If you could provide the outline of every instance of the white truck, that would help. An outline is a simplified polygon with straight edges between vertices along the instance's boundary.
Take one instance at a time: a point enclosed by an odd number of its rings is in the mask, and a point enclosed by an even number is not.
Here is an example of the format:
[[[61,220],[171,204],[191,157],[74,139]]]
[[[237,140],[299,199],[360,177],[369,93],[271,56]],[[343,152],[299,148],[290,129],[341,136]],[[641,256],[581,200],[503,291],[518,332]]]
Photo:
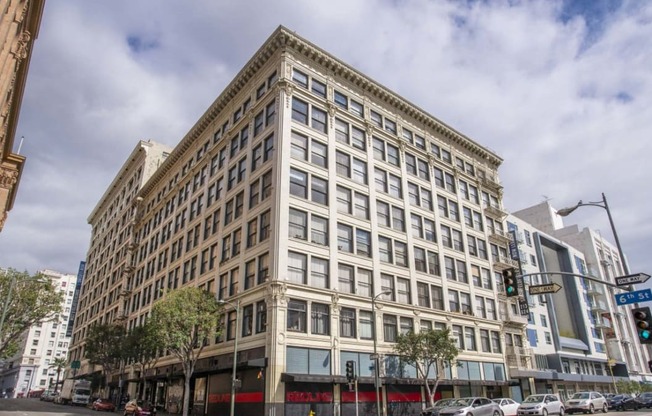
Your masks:
[[[65,379],[59,395],[57,398],[57,402],[63,404],[83,405],[85,406],[89,404],[91,393],[91,381],[83,380]]]

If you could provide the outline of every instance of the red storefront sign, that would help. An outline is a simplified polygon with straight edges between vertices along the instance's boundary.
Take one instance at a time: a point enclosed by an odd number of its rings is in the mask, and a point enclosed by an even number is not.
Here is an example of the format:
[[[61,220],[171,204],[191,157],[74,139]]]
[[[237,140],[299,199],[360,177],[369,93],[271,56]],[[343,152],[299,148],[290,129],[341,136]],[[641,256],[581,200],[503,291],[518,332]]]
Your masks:
[[[286,402],[293,403],[329,403],[333,401],[333,396],[332,392],[318,392],[286,391]]]
[[[235,400],[236,403],[254,403],[263,402],[263,392],[250,392],[248,393],[236,393]],[[208,403],[230,403],[230,399],[231,397],[230,393],[216,393],[208,395]]]
[[[375,391],[358,391],[358,402],[376,402],[376,395]],[[355,403],[355,392],[347,391],[341,391],[341,403]]]

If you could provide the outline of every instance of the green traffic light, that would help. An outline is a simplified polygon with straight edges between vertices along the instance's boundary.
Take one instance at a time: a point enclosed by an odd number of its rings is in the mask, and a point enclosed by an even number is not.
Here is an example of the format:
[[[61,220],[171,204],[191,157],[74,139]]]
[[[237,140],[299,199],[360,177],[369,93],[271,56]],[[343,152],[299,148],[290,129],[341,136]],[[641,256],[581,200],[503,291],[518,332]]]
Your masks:
[[[640,337],[646,340],[648,340],[652,338],[652,332],[648,330],[644,330],[639,333]]]
[[[514,292],[514,288],[512,287],[508,287],[507,289],[507,293],[512,293]]]

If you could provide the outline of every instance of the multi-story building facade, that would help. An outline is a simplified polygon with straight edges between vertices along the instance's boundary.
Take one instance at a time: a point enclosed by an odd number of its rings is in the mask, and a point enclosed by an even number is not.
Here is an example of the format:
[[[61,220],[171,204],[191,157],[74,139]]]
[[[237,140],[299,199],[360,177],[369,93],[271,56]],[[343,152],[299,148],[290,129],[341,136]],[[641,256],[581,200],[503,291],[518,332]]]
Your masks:
[[[189,285],[201,287],[240,308],[242,326],[236,328],[237,313],[227,306],[223,335],[206,346],[192,381],[192,397],[197,408],[212,414],[228,411],[234,341],[238,337],[237,375],[240,381],[235,406],[238,414],[306,414],[311,407],[319,414],[355,414],[354,398],[344,378],[344,364],[351,359],[357,363],[362,414],[375,414],[376,398],[373,382],[374,332],[381,363],[383,414],[396,415],[419,413],[424,397],[411,369],[401,365],[392,348],[398,334],[428,328],[450,328],[460,350],[460,365],[445,369],[438,395],[507,395],[510,387],[504,361],[505,347],[500,309],[513,316],[497,293],[501,270],[510,266],[503,224],[502,191],[496,172],[502,160],[498,156],[282,26],[265,43],[157,169],[128,186],[132,173],[145,162],[130,158],[88,219],[94,227],[70,360],[82,360],[80,375],[97,370],[84,361],[84,335],[93,322],[122,322],[130,329],[145,321],[153,305],[166,291]],[[165,406],[181,394],[181,367],[170,357],[162,357],[158,367],[145,374],[150,382],[146,393]],[[514,317],[509,324],[515,333],[523,330],[528,320]]]
[[[84,340],[89,325],[115,322],[124,319],[129,312],[126,306],[126,298],[130,294],[124,281],[126,275],[130,274],[136,261],[131,255],[133,247],[133,224],[135,220],[135,207],[139,202],[136,197],[137,193],[168,156],[172,149],[164,145],[150,141],[140,141],[135,147],[106,191],[88,218],[88,222],[92,227],[91,241],[85,265],[85,275],[78,301],[72,337],[73,348],[71,348],[70,360],[82,363]],[[85,360],[78,373],[85,374],[93,372],[93,367]]]
[[[595,390],[605,392],[614,392],[617,380],[628,380],[628,367],[624,361],[622,351],[607,347],[607,335],[611,325],[603,316],[611,310],[605,298],[606,287],[596,282],[576,276],[592,276],[588,270],[584,253],[568,244],[537,229],[519,217],[517,213],[507,218],[507,225],[516,237],[521,270],[524,274],[524,290],[530,311],[526,331],[527,341],[524,354],[531,361],[532,367],[522,361],[510,364],[510,376],[521,380],[523,391],[534,393],[555,392],[565,399],[577,391]],[[527,293],[530,286],[555,283],[561,287],[558,293],[531,296]],[[538,275],[543,272],[563,272],[578,275]]]
[[[38,34],[45,0],[7,0],[0,5],[0,70],[0,232],[6,222],[7,214],[13,207],[22,171],[26,158],[14,152],[14,142],[25,85],[34,42]]]
[[[520,380],[524,392],[529,387],[533,393],[555,392],[564,397],[581,390],[615,391],[617,380],[647,381],[650,377],[646,365],[649,355],[638,341],[631,318],[631,307],[616,306],[614,294],[623,292],[613,287],[615,276],[625,275],[618,251],[598,233],[589,229],[578,230],[577,226],[564,227],[562,220],[549,203],[545,202],[514,213],[507,218],[508,230],[514,230],[522,269],[526,276],[524,280],[526,292],[528,286],[554,282],[563,288],[558,293],[534,296],[527,295],[530,311],[527,329],[527,349],[522,353],[534,364],[530,367],[524,359],[510,363],[510,376]],[[556,275],[550,276],[536,275],[536,273],[558,271],[591,277],[598,281],[578,277]]]
[[[42,270],[37,273],[52,281],[57,289],[64,294],[62,302],[62,312],[56,319],[33,326],[25,332],[19,352],[13,357],[5,361],[4,366],[0,374],[0,396],[4,394],[8,397],[26,397],[29,393],[40,392],[53,387],[56,382],[56,370],[52,365],[53,360],[57,358],[66,358],[70,344],[70,337],[66,334],[70,314],[73,307],[73,299],[77,276],[49,270]]]

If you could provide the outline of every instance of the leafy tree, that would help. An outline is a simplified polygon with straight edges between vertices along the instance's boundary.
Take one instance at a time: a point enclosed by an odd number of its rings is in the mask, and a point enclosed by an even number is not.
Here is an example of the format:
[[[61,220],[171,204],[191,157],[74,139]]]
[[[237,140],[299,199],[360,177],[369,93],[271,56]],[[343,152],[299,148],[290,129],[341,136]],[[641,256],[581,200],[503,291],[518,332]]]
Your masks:
[[[41,274],[31,276],[26,272],[19,272],[13,269],[8,269],[0,272],[0,299],[2,303],[0,314],[0,358],[6,358],[14,355],[18,349],[22,334],[32,326],[39,323],[56,319],[62,309],[63,293],[59,292],[51,280]]]
[[[158,360],[158,355],[157,353],[160,348],[160,341],[157,328],[151,319],[143,324],[132,329],[127,335],[125,343],[125,353],[128,358],[136,369],[140,369],[140,373],[141,393],[144,394],[145,386],[145,375],[147,370],[155,367]]]
[[[56,357],[51,363],[49,367],[50,368],[55,368],[57,376],[55,386],[55,394],[58,390],[58,385],[60,378],[60,374],[63,369],[67,366],[67,359],[63,357]]]
[[[169,292],[165,297],[153,305],[151,319],[156,328],[161,348],[168,350],[181,361],[185,378],[183,404],[183,415],[188,416],[189,404],[190,380],[194,371],[196,362],[208,340],[212,339],[222,329],[218,327],[221,308],[213,294],[195,287],[185,287]]]
[[[399,356],[402,362],[415,367],[417,376],[425,384],[430,406],[434,406],[434,397],[439,383],[443,377],[445,365],[454,365],[459,352],[454,342],[451,338],[449,329],[442,330],[422,330],[418,333],[410,332],[406,334],[400,334],[397,338],[397,342],[394,349]]]
[[[124,346],[126,334],[124,327],[118,324],[98,324],[90,327],[87,334],[85,349],[85,356],[91,364],[101,365],[105,381],[105,385],[108,385],[110,375],[115,371],[119,369],[124,359]]]

